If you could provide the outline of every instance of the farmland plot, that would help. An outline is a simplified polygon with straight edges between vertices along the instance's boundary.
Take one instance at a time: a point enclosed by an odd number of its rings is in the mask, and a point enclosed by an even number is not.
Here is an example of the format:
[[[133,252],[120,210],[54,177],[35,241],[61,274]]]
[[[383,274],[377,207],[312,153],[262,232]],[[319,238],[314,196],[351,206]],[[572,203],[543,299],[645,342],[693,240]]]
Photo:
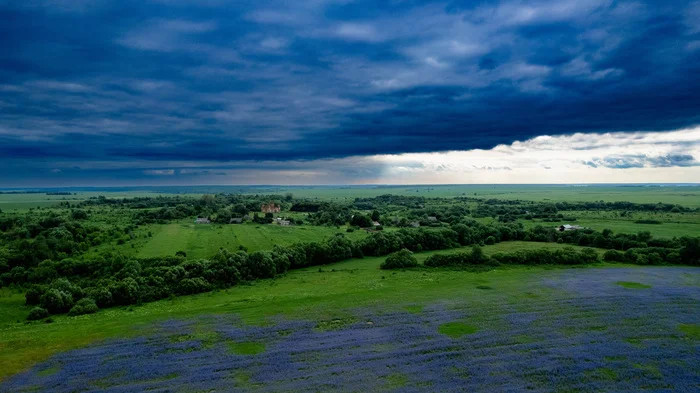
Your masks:
[[[354,309],[347,317],[320,321],[272,319],[262,326],[245,325],[234,315],[212,315],[158,323],[147,336],[111,341],[60,354],[1,384],[0,391],[184,391],[524,391],[696,391],[700,385],[700,310],[700,282],[697,271],[687,268],[628,268],[622,269],[577,269],[557,271],[531,285],[544,290],[523,293],[513,299],[486,305],[466,299],[442,299],[425,306],[407,304],[402,311],[383,312],[381,306]],[[499,290],[485,285],[484,291]]]

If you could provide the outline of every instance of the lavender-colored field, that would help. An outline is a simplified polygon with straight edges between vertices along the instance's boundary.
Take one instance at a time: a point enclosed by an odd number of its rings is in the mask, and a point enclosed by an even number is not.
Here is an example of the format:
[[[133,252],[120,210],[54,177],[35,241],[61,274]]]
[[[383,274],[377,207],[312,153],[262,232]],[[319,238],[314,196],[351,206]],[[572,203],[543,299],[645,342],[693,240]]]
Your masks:
[[[226,391],[340,391],[357,392],[380,391],[486,391],[490,392],[551,391],[612,392],[629,391],[700,392],[700,341],[696,333],[700,322],[700,270],[688,268],[636,268],[632,269],[574,269],[549,272],[536,284],[540,292],[513,293],[492,304],[472,299],[437,299],[433,305],[383,313],[375,309],[357,309],[352,318],[320,322],[279,320],[264,327],[243,326],[234,316],[204,316],[191,320],[171,320],[159,324],[151,336],[111,341],[58,355],[0,385],[1,392],[45,391],[60,392],[93,391],[118,392],[147,391],[155,392]]]

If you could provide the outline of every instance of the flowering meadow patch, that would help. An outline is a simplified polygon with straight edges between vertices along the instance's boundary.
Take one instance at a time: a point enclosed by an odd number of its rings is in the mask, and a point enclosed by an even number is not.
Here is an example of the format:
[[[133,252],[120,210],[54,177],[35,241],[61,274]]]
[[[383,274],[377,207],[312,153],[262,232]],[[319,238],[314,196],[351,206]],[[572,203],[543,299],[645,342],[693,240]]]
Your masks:
[[[546,392],[556,391],[607,392],[629,391],[696,392],[700,387],[700,341],[689,333],[700,324],[700,272],[690,268],[625,268],[621,269],[580,269],[551,271],[530,291],[499,302],[485,303],[472,299],[442,299],[421,308],[415,305],[392,309],[368,308],[353,310],[351,318],[326,321],[274,319],[266,326],[248,326],[232,315],[210,315],[188,320],[172,320],[159,323],[149,336],[110,341],[60,354],[0,384],[0,392],[50,391],[54,392],[95,391],[105,392],[236,391],[284,392],[291,391],[342,391],[353,392],[386,391],[415,392],[423,391]],[[644,287],[626,288],[617,282],[639,282]],[[492,291],[499,291],[495,281]]]

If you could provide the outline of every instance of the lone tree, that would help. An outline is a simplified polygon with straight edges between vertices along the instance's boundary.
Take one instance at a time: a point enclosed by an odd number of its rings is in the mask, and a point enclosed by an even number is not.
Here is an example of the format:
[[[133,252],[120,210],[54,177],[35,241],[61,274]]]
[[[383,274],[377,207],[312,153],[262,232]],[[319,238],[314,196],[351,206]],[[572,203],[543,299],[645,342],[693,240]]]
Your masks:
[[[395,269],[413,267],[417,266],[418,262],[412,252],[405,248],[401,250],[388,255],[386,259],[380,266],[381,269]]]

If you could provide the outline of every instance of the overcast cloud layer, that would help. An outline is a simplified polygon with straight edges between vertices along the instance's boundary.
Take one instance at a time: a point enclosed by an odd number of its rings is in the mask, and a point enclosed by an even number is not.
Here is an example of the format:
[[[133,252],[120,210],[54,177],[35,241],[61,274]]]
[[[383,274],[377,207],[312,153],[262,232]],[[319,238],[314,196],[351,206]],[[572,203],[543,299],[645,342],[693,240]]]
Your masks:
[[[0,186],[143,184],[251,184],[434,183],[699,182],[700,66],[700,1],[622,1],[602,0],[429,2],[419,1],[310,0],[306,1],[142,0],[0,0],[0,168]]]

